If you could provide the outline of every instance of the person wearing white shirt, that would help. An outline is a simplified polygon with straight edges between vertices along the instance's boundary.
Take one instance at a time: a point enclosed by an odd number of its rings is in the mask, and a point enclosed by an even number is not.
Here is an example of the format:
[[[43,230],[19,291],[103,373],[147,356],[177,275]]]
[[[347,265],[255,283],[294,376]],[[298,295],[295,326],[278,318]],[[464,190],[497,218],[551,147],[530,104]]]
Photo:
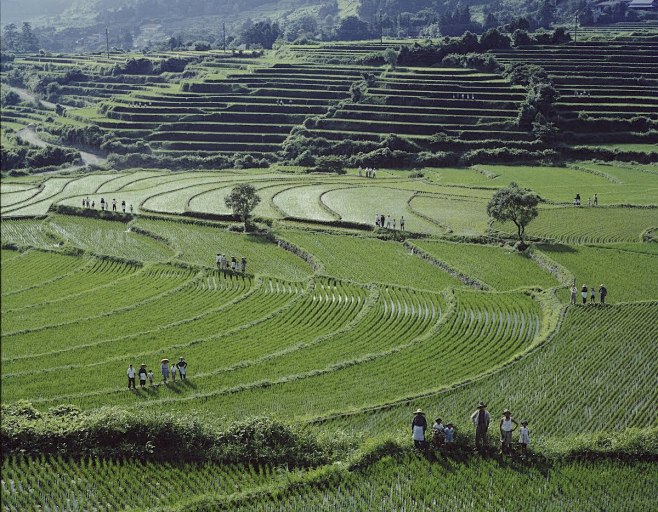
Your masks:
[[[511,412],[509,409],[505,409],[499,425],[501,436],[501,454],[507,453],[511,455],[512,432],[518,428],[518,422],[511,417]]]
[[[131,384],[133,389],[135,389],[135,380],[136,372],[132,364],[130,364],[128,370],[127,369],[128,383],[128,389],[131,389]]]

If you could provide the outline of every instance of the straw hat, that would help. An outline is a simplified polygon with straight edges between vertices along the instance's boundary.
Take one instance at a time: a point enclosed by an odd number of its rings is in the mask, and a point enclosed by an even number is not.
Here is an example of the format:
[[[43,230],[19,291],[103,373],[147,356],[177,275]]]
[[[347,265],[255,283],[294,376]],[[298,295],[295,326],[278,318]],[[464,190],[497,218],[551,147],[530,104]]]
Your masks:
[[[424,414],[424,411],[423,413],[422,408],[421,410],[420,408],[416,410],[414,414]]]
[[[511,411],[509,409],[505,409],[503,412],[503,414],[510,414],[511,416]]]

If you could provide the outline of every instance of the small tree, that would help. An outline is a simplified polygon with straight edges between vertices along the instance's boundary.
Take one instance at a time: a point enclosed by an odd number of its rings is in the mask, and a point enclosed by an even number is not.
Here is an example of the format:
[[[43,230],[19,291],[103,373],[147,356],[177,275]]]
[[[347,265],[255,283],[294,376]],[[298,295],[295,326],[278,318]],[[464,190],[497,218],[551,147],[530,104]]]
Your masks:
[[[500,222],[512,221],[516,226],[518,237],[520,242],[519,249],[523,250],[525,246],[523,238],[525,228],[534,218],[538,216],[538,209],[539,197],[533,192],[527,189],[521,188],[513,181],[509,186],[497,191],[487,205],[487,214],[494,219]]]
[[[240,217],[244,225],[244,232],[247,232],[249,227],[249,219],[254,208],[260,203],[261,199],[256,193],[256,189],[252,185],[246,184],[240,184],[232,189],[231,193],[225,197],[225,203],[227,207],[231,208],[234,214]]]

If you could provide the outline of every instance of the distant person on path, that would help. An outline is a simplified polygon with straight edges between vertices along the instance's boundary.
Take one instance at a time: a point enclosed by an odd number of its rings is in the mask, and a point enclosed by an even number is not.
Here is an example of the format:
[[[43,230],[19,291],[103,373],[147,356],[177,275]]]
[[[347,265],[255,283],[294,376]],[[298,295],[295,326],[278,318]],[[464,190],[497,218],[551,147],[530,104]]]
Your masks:
[[[149,381],[149,385],[151,386],[153,385],[153,381],[154,375],[152,370],[150,369],[149,369],[147,374]]]
[[[136,373],[134,368],[132,364],[130,364],[128,370],[127,369],[128,383],[128,389],[130,390],[132,384],[132,388],[135,389],[135,377]]]
[[[521,451],[522,456],[525,456],[527,452],[527,448],[530,443],[529,431],[528,426],[528,421],[524,420],[521,423],[519,442],[520,443]]]
[[[101,210],[104,211],[105,209],[105,202],[104,198],[101,198],[100,203]]]
[[[187,364],[184,359],[183,357],[179,357],[179,361],[176,365],[180,373],[180,376],[182,380],[186,380],[186,370]]]
[[[574,199],[576,207],[581,205],[581,199],[579,194],[576,194],[575,201]]]
[[[134,205],[130,204],[129,209],[129,210],[132,215],[133,211],[133,206]]]
[[[437,417],[434,423],[432,428],[433,434],[433,442],[436,448],[440,448],[444,444],[445,440],[445,431],[444,433],[445,428],[440,417]]]
[[[172,378],[172,382],[176,380],[176,378],[177,368],[175,363],[172,363],[170,369],[170,373]]]
[[[126,211],[126,205],[125,200],[122,200],[121,204],[122,208],[122,212],[125,213]]]
[[[596,290],[594,286],[591,286],[590,289],[590,304],[595,304],[596,302]]]
[[[587,288],[586,284],[583,284],[581,288],[582,304],[585,305],[587,301],[588,288]]]
[[[400,223],[400,227],[401,231],[404,231],[405,229],[405,221],[403,216],[401,216]]]
[[[577,301],[577,288],[575,284],[575,283],[571,285],[570,292],[570,304],[575,305],[576,305]]]
[[[221,271],[221,255],[222,254],[218,253],[216,255],[216,265],[219,271],[220,269]]]
[[[247,262],[246,261],[246,257],[242,257],[241,260],[241,270],[242,274],[244,274],[246,270],[246,266]]]
[[[236,271],[237,269],[237,260],[235,256],[234,255],[231,259],[231,269],[232,271]]]
[[[599,290],[600,300],[600,304],[604,305],[607,294],[607,290],[603,283],[602,285],[601,283]]]
[[[511,445],[512,441],[512,432],[517,429],[519,425],[518,422],[511,417],[511,412],[508,408],[503,411],[503,416],[500,421],[499,427],[501,436],[501,444],[500,453],[505,454],[512,455]]]
[[[147,375],[146,365],[142,364],[138,372],[140,384],[140,388],[144,388],[146,383]]]
[[[417,409],[411,423],[412,437],[414,441],[414,445],[416,449],[423,449],[425,444],[425,432],[427,428],[427,421],[423,412],[421,409]]]
[[[594,201],[593,203],[594,207],[598,206],[598,196],[596,192],[594,195]]]
[[[161,372],[163,380],[163,381],[166,385],[169,375],[169,361],[165,359],[161,363]]]
[[[588,202],[587,200],[588,206],[589,207],[591,207],[591,197],[588,197]]]
[[[112,211],[116,211],[117,209],[117,203],[115,198],[113,198],[112,201]]]
[[[471,419],[476,430],[475,439],[475,450],[478,451],[487,446],[488,443],[487,438],[487,433],[490,421],[490,415],[486,409],[486,405],[483,401],[479,402],[477,410],[471,415]]]

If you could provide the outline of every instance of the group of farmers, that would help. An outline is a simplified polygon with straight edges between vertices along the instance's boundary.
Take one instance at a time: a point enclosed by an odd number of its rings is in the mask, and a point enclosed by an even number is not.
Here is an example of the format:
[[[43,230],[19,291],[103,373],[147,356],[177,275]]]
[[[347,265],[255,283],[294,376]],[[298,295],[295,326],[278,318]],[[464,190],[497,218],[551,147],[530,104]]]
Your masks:
[[[488,433],[491,417],[484,402],[479,402],[476,410],[470,417],[475,429],[475,451],[484,451],[488,445]],[[512,433],[519,428],[519,423],[513,418],[509,409],[505,409],[499,422],[500,440],[500,454],[512,455]],[[440,449],[444,447],[448,448],[454,442],[455,425],[449,423],[444,426],[441,418],[436,418],[432,428],[432,441],[435,447]],[[426,432],[428,427],[428,423],[423,410],[419,409],[415,412],[411,423],[412,437],[416,448],[423,450],[427,448]],[[522,456],[526,455],[528,446],[530,442],[530,433],[528,427],[528,422],[523,420],[519,432],[519,443]]]
[[[588,288],[587,284],[583,284],[580,291],[582,299],[582,304],[585,305],[589,296],[590,300],[590,304],[596,304],[596,287],[592,286]],[[570,304],[575,305],[577,304],[577,298],[578,290],[574,281],[570,290]],[[608,292],[604,284],[601,284],[598,291],[601,305],[605,305],[605,300]]]
[[[161,372],[163,383],[166,384],[171,375],[172,382],[176,380],[176,374],[180,375],[180,380],[185,380],[187,372],[187,363],[183,357],[180,357],[178,362],[170,364],[169,359],[165,358],[161,360]],[[152,387],[154,375],[152,370],[146,368],[146,364],[142,363],[137,371],[131,363],[127,369],[128,385],[128,389],[136,389],[135,380],[138,375],[140,383],[140,388],[145,388],[147,379]]]

